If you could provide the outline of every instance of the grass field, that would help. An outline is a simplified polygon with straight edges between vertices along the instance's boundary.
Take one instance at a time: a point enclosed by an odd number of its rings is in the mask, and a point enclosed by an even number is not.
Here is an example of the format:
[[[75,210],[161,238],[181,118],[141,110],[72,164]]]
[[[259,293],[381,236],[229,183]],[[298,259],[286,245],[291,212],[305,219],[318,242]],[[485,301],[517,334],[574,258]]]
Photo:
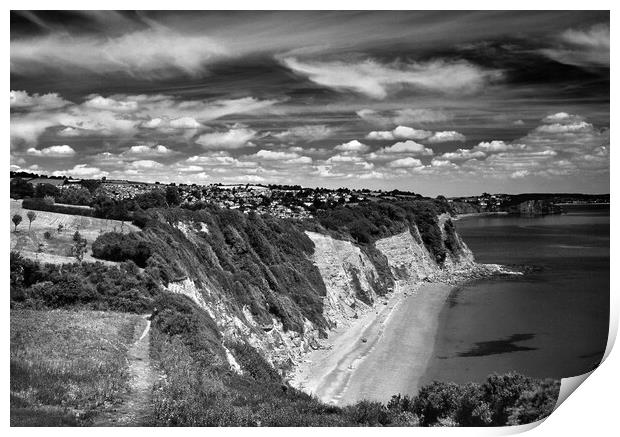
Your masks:
[[[9,221],[11,232],[11,250],[19,251],[28,258],[38,259],[43,262],[58,263],[74,262],[71,252],[73,234],[77,231],[88,241],[87,252],[84,257],[84,261],[95,261],[91,252],[91,243],[102,233],[113,231],[124,232],[138,231],[137,227],[128,222],[123,224],[119,221],[42,211],[34,211],[37,215],[30,229],[27,214],[29,210],[22,209],[21,200],[10,200],[10,219],[15,214],[20,214],[23,219],[15,233],[13,223]],[[46,230],[52,234],[50,240],[43,237]],[[58,233],[58,227],[61,223],[65,229]],[[41,252],[38,251],[40,242],[44,245]]]
[[[100,412],[114,406],[129,388],[129,377],[127,351],[134,341],[134,327],[140,320],[140,315],[112,312],[55,310],[51,311],[13,310],[10,319],[10,421],[12,426],[42,426],[87,425],[94,417],[95,411]]]

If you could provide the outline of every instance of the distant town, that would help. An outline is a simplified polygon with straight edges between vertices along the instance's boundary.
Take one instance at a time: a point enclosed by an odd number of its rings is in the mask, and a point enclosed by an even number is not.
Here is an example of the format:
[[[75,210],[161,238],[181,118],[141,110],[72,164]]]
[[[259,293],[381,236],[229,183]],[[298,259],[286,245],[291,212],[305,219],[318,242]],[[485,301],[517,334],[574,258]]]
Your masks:
[[[302,187],[298,185],[250,184],[212,184],[206,185],[175,183],[166,184],[110,179],[79,179],[63,176],[49,176],[26,172],[11,172],[11,198],[45,198],[48,204],[69,205],[88,208],[95,207],[104,201],[120,204],[135,200],[148,200],[139,204],[142,208],[150,206],[178,206],[197,209],[209,204],[228,209],[237,209],[243,212],[253,211],[260,214],[268,214],[281,218],[303,219],[311,217],[317,210],[333,208],[338,206],[378,200],[399,198],[422,199],[426,197],[411,191],[395,190],[388,191],[378,190],[342,188],[335,189]],[[501,212],[525,215],[540,215],[561,213],[563,206],[574,204],[609,204],[610,194],[549,193],[495,194],[484,193],[478,196],[452,197],[437,196],[451,204],[453,211],[460,214]],[[161,193],[161,203],[152,197],[152,193]]]

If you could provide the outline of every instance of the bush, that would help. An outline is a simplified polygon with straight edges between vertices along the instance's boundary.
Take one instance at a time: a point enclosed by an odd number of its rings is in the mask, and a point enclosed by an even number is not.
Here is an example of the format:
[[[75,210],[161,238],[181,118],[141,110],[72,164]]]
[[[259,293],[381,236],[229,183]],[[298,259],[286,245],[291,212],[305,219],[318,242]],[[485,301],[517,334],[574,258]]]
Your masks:
[[[91,208],[87,208],[75,206],[71,206],[55,204],[50,204],[40,199],[33,198],[35,199],[24,199],[22,202],[22,207],[25,209],[44,211],[67,214],[84,216],[91,217],[93,216],[93,211]]]
[[[92,244],[92,252],[94,257],[111,261],[120,262],[130,260],[140,267],[146,267],[147,261],[151,255],[151,250],[149,244],[138,239],[136,235],[132,233],[128,234],[123,234],[115,232],[109,232],[99,236]]]

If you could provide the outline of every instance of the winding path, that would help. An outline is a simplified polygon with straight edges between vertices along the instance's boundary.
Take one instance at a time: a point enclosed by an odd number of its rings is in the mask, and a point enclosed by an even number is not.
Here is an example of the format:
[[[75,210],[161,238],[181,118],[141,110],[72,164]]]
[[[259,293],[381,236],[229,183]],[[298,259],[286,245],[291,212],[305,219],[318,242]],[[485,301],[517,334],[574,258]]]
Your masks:
[[[94,421],[93,426],[140,426],[144,424],[151,411],[150,403],[153,384],[156,382],[156,375],[152,368],[149,355],[150,335],[150,327],[151,323],[147,314],[134,328],[134,335],[137,339],[128,352],[127,358],[129,362],[130,386],[130,391],[124,398],[120,406],[103,413]]]

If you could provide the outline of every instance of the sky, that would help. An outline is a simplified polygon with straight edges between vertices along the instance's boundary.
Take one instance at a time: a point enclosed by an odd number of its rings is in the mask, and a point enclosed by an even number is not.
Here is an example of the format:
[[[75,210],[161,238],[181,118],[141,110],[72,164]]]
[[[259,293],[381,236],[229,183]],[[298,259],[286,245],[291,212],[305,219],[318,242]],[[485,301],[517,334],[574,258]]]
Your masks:
[[[80,177],[185,183],[270,183],[412,191],[426,195],[467,196],[480,193],[561,192],[609,193],[609,114],[610,104],[609,13],[605,11],[410,11],[364,12],[174,11],[122,12],[100,11],[11,11],[11,170]]]

